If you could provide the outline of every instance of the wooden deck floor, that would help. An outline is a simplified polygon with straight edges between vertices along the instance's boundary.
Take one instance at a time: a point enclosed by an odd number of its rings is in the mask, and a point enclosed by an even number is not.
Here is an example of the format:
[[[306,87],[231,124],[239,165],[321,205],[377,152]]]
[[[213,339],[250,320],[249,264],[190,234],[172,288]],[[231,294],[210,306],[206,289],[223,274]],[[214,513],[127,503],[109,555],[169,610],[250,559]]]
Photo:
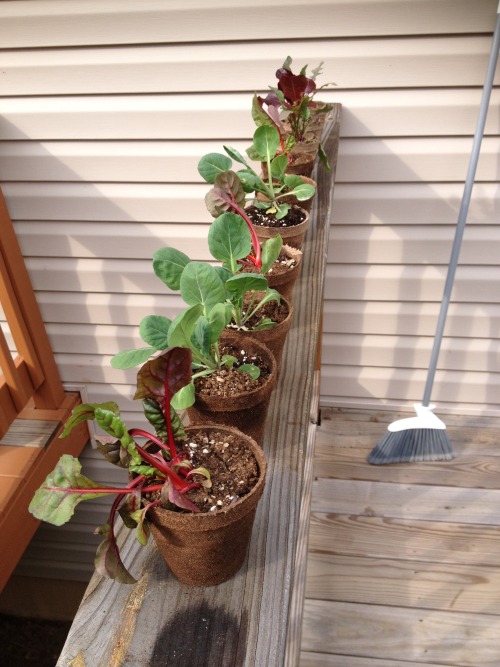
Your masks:
[[[366,456],[383,435],[387,424],[402,416],[388,413],[323,409],[316,445],[314,485],[300,667],[414,667],[419,666],[500,667],[500,419],[443,416],[457,456],[454,461],[377,466],[366,464]]]

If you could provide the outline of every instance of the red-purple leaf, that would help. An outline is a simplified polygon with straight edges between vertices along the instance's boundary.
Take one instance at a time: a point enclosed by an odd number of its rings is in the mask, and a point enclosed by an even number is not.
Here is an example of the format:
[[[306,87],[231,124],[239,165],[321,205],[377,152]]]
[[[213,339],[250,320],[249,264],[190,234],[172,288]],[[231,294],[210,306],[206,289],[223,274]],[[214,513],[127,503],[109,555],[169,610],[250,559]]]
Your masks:
[[[163,404],[168,395],[168,404],[175,393],[191,381],[192,371],[191,365],[192,361],[192,354],[189,349],[181,347],[172,347],[159,356],[147,362],[142,366],[137,375],[137,389],[134,399],[141,399],[153,398]]]
[[[218,217],[224,213],[230,211],[238,211],[239,208],[244,208],[245,200],[245,193],[238,175],[232,171],[228,171],[218,175],[215,181],[214,186],[206,195],[205,200],[208,210],[213,217]]]
[[[96,533],[104,534],[104,539],[98,547],[95,560],[95,566],[98,573],[102,575],[126,584],[133,584],[137,581],[126,569],[121,560],[113,531],[108,523],[96,530]]]
[[[287,69],[279,69],[276,74],[279,80],[278,87],[283,93],[287,101],[291,104],[298,102],[306,95],[313,93],[316,89],[316,85],[314,81],[302,75],[295,75]]]
[[[265,98],[258,96],[257,98],[261,104],[265,104],[269,107],[274,107],[278,109],[281,104],[280,100],[277,93],[270,91]]]
[[[168,488],[169,493],[168,494],[170,502],[178,507],[194,512],[200,512],[200,509],[195,505],[187,498],[182,494],[181,494],[175,489],[173,484],[169,483]]]

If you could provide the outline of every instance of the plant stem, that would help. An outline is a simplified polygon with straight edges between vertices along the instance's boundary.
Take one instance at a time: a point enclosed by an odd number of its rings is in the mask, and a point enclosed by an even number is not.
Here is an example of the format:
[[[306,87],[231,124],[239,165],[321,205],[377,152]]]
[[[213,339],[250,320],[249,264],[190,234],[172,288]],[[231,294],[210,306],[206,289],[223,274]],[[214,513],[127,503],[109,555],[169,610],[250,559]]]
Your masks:
[[[228,202],[235,212],[236,212],[243,218],[247,225],[249,229],[251,237],[252,243],[255,253],[255,265],[260,268],[262,266],[261,251],[260,243],[255,230],[254,226],[252,222],[242,207],[240,207],[233,194],[230,192],[226,194],[229,196],[229,202]]]
[[[160,472],[169,477],[178,491],[182,491],[186,486],[186,482],[179,477],[168,465],[136,444],[136,448],[142,459]],[[133,429],[128,433],[134,438],[134,434],[141,437],[145,437],[161,447],[163,444],[161,440],[155,436],[140,429]]]

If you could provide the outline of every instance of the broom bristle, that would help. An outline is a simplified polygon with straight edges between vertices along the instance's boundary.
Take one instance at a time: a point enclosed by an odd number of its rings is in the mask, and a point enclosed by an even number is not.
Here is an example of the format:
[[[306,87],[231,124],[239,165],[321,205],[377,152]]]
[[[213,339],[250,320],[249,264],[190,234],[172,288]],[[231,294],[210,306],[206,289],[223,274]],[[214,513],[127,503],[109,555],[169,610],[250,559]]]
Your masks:
[[[453,459],[455,455],[445,429],[419,428],[414,428],[394,432],[388,431],[368,456],[368,462],[376,465],[407,462],[449,460]]]

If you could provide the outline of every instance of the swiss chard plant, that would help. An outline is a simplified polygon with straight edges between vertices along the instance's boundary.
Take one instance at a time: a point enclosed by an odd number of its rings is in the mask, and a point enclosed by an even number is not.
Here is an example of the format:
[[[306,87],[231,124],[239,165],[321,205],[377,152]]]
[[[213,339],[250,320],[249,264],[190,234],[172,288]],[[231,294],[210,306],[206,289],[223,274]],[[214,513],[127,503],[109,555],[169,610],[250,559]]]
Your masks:
[[[147,347],[119,352],[111,361],[113,368],[129,368],[141,363],[161,351],[175,345],[189,348],[192,354],[193,371],[191,381],[172,398],[174,408],[185,409],[195,402],[195,380],[225,366],[247,373],[254,379],[258,378],[260,371],[254,364],[237,365],[235,356],[221,353],[219,342],[220,334],[229,326],[241,330],[248,330],[250,321],[268,301],[280,301],[280,294],[268,286],[267,280],[262,273],[242,273],[240,261],[247,257],[251,248],[251,236],[246,222],[237,214],[227,212],[221,214],[211,225],[208,236],[208,243],[212,256],[223,265],[219,266],[192,260],[183,252],[169,247],[159,249],[153,256],[153,268],[156,275],[173,291],[179,291],[188,307],[173,320],[157,315],[146,316],[140,323],[139,332]],[[278,257],[282,246],[282,239],[278,236],[268,240],[263,246],[261,257],[261,270],[265,273]],[[274,327],[275,323],[264,317],[251,329],[258,330]]]
[[[124,583],[132,583],[136,581],[125,567],[121,559],[114,529],[115,520],[118,513],[128,528],[135,530],[136,537],[142,545],[147,543],[149,535],[148,510],[157,506],[194,512],[201,510],[185,496],[190,489],[202,486],[211,488],[210,472],[204,468],[193,468],[188,454],[177,446],[187,438],[181,423],[171,404],[171,397],[191,381],[191,351],[182,347],[173,347],[143,365],[137,375],[136,399],[142,399],[144,412],[153,429],[153,434],[138,428],[128,429],[121,417],[118,406],[114,402],[80,405],[74,409],[60,437],[64,438],[79,424],[87,420],[93,420],[108,434],[98,444],[99,450],[110,463],[128,470],[130,482],[122,487],[111,487],[96,483],[82,474],[80,461],[69,455],[63,455],[55,467],[35,494],[28,509],[38,519],[60,526],[70,521],[79,502],[98,497],[115,496],[107,522],[95,531],[104,537],[97,550],[95,565],[100,574]]]
[[[212,153],[205,155],[198,164],[198,171],[205,181],[215,186],[207,194],[205,199],[209,212],[215,217],[228,210],[238,213],[253,228],[245,209],[245,205],[249,200],[257,207],[275,216],[278,220],[286,217],[291,205],[283,200],[293,195],[299,201],[306,201],[315,195],[315,187],[307,182],[299,175],[287,174],[288,158],[284,153],[277,154],[280,143],[280,136],[275,126],[263,125],[254,132],[252,145],[247,150],[248,159],[264,163],[267,167],[265,178],[259,175],[240,152],[230,146],[223,146],[226,154]],[[232,171],[234,161],[244,166],[237,172]],[[262,196],[246,198],[251,193],[255,193]]]
[[[255,122],[258,126],[273,126],[279,130],[281,138],[281,153],[288,153],[296,143],[307,141],[311,134],[310,130],[311,122],[314,113],[327,113],[332,107],[328,104],[315,102],[314,97],[318,91],[325,89],[329,84],[317,87],[316,79],[322,70],[322,63],[312,71],[311,75],[307,77],[307,65],[303,67],[299,74],[294,74],[291,69],[292,58],[288,56],[282,66],[276,72],[278,83],[277,87],[270,86],[270,91],[265,98],[258,96],[254,97],[252,108],[252,115]],[[330,169],[325,151],[320,144],[318,156],[326,168]],[[284,120],[288,121],[290,128],[290,134],[285,133],[282,124]]]

